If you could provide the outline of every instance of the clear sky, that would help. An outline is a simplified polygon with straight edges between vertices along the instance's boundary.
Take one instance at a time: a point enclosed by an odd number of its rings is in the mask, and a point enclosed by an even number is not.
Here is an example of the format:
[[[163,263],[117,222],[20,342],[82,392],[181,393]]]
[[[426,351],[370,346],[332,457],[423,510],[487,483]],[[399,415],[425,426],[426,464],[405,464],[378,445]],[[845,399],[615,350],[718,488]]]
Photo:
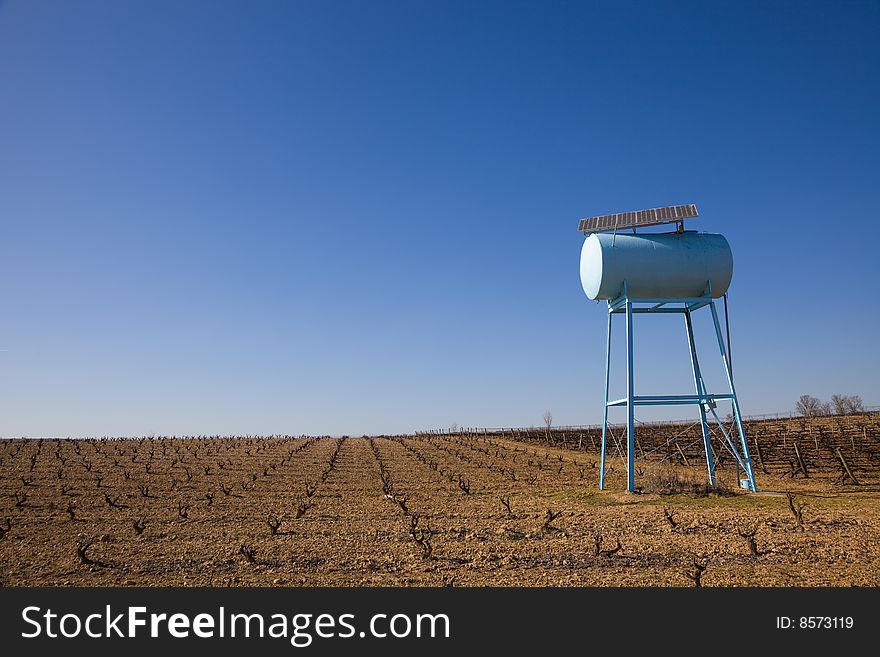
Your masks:
[[[0,436],[308,433],[363,434],[439,427],[537,425],[548,408],[559,425],[600,421],[606,313],[580,290],[578,218],[589,215],[694,201],[703,215],[691,227],[725,233],[734,249],[735,271],[730,294],[734,367],[744,413],[788,412],[799,394],[853,393],[880,405],[877,287],[880,282],[880,5],[876,2],[195,2],[37,1],[0,3]],[[691,392],[687,355],[680,318],[646,318],[636,326],[637,393]],[[697,325],[706,370],[719,364],[704,317]]]

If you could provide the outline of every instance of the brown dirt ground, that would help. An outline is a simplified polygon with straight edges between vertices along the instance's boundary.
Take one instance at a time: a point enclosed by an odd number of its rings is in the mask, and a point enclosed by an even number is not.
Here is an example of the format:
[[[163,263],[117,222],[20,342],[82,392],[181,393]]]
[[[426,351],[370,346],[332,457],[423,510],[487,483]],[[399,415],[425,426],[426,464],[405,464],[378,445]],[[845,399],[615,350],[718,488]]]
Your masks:
[[[0,585],[184,586],[690,586],[694,559],[704,563],[703,586],[879,586],[880,578],[880,491],[866,486],[836,486],[824,480],[795,480],[758,474],[759,495],[733,490],[734,472],[721,472],[726,493],[630,494],[623,492],[619,471],[611,474],[609,491],[597,491],[596,455],[490,437],[410,436],[372,439],[228,438],[89,441],[3,441],[0,446],[0,528],[11,527],[0,540]],[[646,463],[644,477],[698,481],[701,470]],[[801,529],[788,507],[787,490],[796,493],[796,503],[806,502]],[[739,532],[756,528],[757,557]],[[99,563],[81,563],[76,544],[91,540],[85,558]],[[278,533],[272,536],[267,517],[282,519]],[[254,564],[241,553],[242,544],[254,550]],[[133,523],[141,518],[146,528],[138,535]],[[545,526],[547,510],[561,514]],[[664,518],[664,507],[673,515],[674,527]],[[296,519],[301,499],[309,508]],[[601,550],[614,553],[596,555],[597,534]],[[510,514],[501,498],[509,498]]]

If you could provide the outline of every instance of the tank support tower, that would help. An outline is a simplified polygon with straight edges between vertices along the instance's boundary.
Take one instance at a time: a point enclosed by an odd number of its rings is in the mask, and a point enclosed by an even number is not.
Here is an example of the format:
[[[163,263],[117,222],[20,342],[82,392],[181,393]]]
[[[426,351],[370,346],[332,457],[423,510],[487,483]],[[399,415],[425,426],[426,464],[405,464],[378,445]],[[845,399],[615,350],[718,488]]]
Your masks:
[[[696,405],[699,411],[710,486],[716,487],[715,465],[710,437],[709,415],[720,429],[725,444],[746,476],[747,486],[750,491],[756,491],[753,469],[732,376],[729,358],[725,347],[717,312],[711,293],[711,281],[707,281],[706,296],[687,298],[632,298],[628,296],[626,281],[623,295],[613,300],[608,300],[608,325],[606,349],[605,389],[602,428],[599,488],[604,490],[608,447],[608,408],[624,407],[627,413],[625,450],[627,469],[627,491],[635,491],[635,406]],[[682,314],[688,339],[695,390],[694,395],[634,395],[633,320],[635,314]],[[694,336],[692,313],[706,306],[710,309],[729,391],[725,393],[711,393],[707,391],[700,368]],[[617,314],[625,315],[626,337],[626,397],[609,401],[612,334],[612,317]],[[717,400],[730,400],[738,441],[726,428],[716,412]],[[624,447],[615,439],[615,451],[620,454]]]

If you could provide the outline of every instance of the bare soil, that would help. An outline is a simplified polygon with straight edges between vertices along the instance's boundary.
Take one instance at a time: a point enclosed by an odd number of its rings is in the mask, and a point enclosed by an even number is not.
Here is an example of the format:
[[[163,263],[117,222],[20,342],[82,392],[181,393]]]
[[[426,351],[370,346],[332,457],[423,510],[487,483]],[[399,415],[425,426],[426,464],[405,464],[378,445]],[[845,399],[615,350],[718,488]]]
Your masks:
[[[645,461],[641,466],[645,491],[663,491],[670,482],[693,492],[628,494],[622,490],[621,473],[612,471],[607,492],[597,489],[597,455],[589,451],[511,440],[499,434],[363,438],[219,438],[118,440],[20,440],[0,442],[0,530],[0,585],[227,586],[694,586],[695,561],[702,567],[702,586],[878,586],[880,579],[880,494],[876,486],[837,483],[828,477],[794,477],[781,471],[758,474],[759,495],[738,490],[733,469],[721,470],[722,493],[699,491],[704,474],[700,467]],[[793,492],[795,509],[805,503],[799,525],[786,493]],[[753,533],[757,555],[750,548],[747,534]]]

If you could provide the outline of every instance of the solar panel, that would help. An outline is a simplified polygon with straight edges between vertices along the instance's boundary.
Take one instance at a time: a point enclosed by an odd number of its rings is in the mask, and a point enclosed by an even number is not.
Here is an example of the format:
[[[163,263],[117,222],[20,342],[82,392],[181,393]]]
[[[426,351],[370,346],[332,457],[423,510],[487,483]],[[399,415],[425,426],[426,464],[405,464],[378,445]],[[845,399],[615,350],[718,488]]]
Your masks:
[[[695,204],[687,204],[605,215],[590,217],[579,221],[578,232],[589,233],[611,231],[623,229],[679,222],[686,218],[695,218],[699,216]]]

